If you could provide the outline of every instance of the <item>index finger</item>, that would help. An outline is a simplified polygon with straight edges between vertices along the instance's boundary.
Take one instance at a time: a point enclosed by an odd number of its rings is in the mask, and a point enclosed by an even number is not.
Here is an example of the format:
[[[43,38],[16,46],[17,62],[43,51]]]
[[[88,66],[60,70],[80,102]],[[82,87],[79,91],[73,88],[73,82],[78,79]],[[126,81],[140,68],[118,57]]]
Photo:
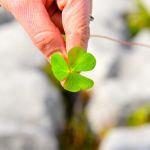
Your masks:
[[[58,5],[61,10],[62,8],[62,20],[64,29],[66,36],[66,47],[67,49],[71,49],[72,47],[77,46],[82,47],[86,49],[89,37],[89,18],[91,11],[91,0],[57,0]],[[62,3],[63,2],[65,3]]]

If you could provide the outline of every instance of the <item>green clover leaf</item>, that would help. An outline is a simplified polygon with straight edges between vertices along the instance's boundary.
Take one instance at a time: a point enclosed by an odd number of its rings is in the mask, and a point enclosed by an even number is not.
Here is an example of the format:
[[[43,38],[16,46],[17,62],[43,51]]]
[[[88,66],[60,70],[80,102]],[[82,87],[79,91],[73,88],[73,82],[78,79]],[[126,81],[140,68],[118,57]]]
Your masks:
[[[58,53],[54,53],[51,58],[51,62],[52,68],[53,73],[56,78],[56,79],[60,81],[65,79],[69,73],[69,68],[66,62],[63,57],[59,54]]]
[[[54,53],[51,57],[51,61],[52,69],[53,73],[57,80],[62,81],[64,81],[64,84],[62,85],[64,88],[65,89],[72,92],[78,92],[78,91],[87,89],[91,88],[94,84],[94,83],[92,80],[81,75],[80,74],[79,72],[92,70],[95,66],[96,65],[96,61],[95,57],[91,54],[86,52],[83,48],[82,48],[75,47],[71,49],[68,54],[68,63],[66,63],[65,59],[60,54],[56,53]]]
[[[77,73],[70,73],[66,79],[65,83],[64,84],[64,89],[65,89],[72,92],[77,92],[81,90],[85,90],[91,88],[94,84],[94,82],[92,80],[85,77]]]
[[[96,60],[93,56],[92,54],[88,53],[83,49],[81,48],[75,48],[77,47],[73,48],[69,51],[68,55],[69,63],[71,66],[73,70],[73,71],[78,72],[84,71],[88,71],[92,70],[95,66],[96,64]]]

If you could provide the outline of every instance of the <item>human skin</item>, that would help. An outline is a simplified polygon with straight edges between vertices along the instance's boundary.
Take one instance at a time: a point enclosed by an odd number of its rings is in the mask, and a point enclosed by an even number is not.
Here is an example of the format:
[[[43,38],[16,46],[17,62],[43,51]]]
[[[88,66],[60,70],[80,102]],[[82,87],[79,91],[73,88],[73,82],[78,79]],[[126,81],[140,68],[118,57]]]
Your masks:
[[[48,60],[49,58],[53,52],[58,51],[62,53],[65,58],[67,55],[66,51],[75,46],[84,47],[86,50],[89,37],[89,16],[91,12],[91,0],[0,0],[0,4],[13,14],[15,17],[21,24],[27,32],[31,38],[33,42],[41,51],[45,56]],[[63,32],[66,36],[66,40],[65,42],[62,36],[62,34]]]

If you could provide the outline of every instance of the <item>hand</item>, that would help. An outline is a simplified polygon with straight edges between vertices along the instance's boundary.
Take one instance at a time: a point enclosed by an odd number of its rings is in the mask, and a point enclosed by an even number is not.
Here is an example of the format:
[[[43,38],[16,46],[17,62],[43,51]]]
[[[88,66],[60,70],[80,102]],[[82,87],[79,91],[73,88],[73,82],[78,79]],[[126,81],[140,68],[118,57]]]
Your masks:
[[[87,44],[89,36],[89,16],[91,12],[91,0],[0,0],[0,2],[5,8],[11,12],[22,25],[30,36],[35,45],[41,50],[46,57],[47,58],[49,58],[52,53],[56,51],[57,51],[61,52],[65,57],[66,55],[66,49],[68,50],[73,47],[76,46],[87,48]],[[66,37],[66,43],[65,43],[61,33],[65,33]]]

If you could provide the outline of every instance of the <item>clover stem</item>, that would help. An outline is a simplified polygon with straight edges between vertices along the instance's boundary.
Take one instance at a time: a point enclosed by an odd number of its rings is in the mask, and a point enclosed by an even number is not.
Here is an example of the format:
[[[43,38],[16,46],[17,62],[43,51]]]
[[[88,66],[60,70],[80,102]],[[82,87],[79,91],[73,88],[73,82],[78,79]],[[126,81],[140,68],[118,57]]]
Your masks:
[[[134,42],[130,42],[125,40],[120,40],[110,37],[103,35],[90,35],[90,37],[94,38],[98,38],[110,40],[124,45],[131,46],[138,46],[148,48],[150,48],[150,45],[143,43]]]
[[[66,51],[63,51],[62,54],[64,58],[68,65],[68,55]]]

